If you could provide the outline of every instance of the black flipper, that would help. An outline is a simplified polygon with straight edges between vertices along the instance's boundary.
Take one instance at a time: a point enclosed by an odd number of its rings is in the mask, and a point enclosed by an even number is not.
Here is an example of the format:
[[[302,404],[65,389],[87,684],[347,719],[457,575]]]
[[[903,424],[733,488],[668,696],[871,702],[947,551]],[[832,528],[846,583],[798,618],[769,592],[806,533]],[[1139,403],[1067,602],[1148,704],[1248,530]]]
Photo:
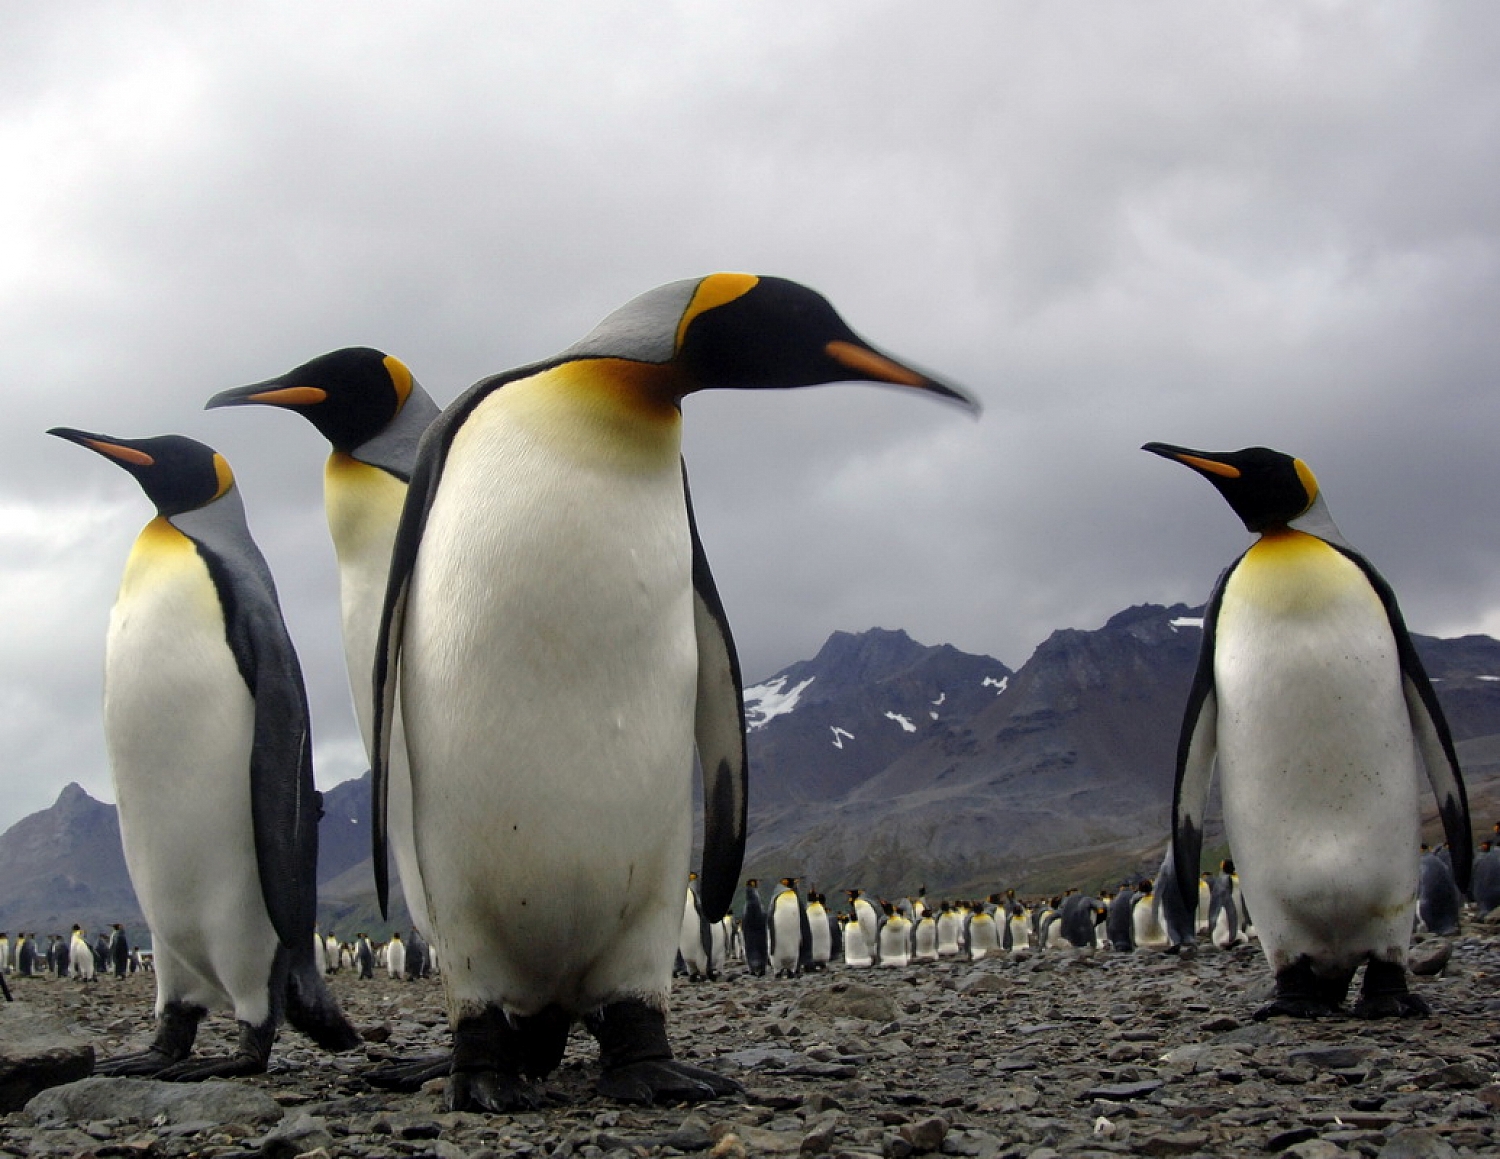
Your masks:
[[[1214,681],[1214,660],[1217,622],[1226,582],[1238,560],[1219,577],[1203,614],[1203,634],[1198,661],[1183,720],[1176,757],[1171,851],[1178,894],[1188,914],[1197,913],[1197,884],[1200,865],[1203,827],[1216,756],[1217,704]]]
[[[282,945],[295,952],[308,944],[315,923],[317,846],[321,799],[314,786],[309,709],[299,662],[281,613],[274,582],[262,555],[243,530],[243,507],[237,489],[231,489],[210,505],[170,517],[170,522],[192,540],[214,583],[225,615],[227,641],[254,703],[254,728],[250,770],[250,791],[259,880],[268,915]],[[238,516],[226,515],[226,505],[238,509]]]
[[[703,779],[704,837],[700,900],[704,920],[717,923],[730,909],[743,863],[747,831],[748,763],[742,677],[733,637],[697,531],[684,465],[684,492],[693,553],[694,610],[698,657],[695,735]]]
[[[1414,735],[1436,801],[1452,859],[1455,880],[1461,892],[1468,894],[1473,859],[1472,832],[1466,789],[1451,733],[1442,709],[1414,645],[1392,588],[1365,558],[1350,548],[1331,544],[1360,568],[1383,603],[1396,644],[1403,678],[1403,688]]]

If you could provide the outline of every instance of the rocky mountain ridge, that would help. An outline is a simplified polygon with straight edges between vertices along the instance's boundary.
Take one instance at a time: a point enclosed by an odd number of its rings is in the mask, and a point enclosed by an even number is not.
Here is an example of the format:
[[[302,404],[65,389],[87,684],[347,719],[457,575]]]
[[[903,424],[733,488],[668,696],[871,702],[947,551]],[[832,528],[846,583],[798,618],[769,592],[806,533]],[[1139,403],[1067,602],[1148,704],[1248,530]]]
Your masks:
[[[1010,885],[1025,892],[1050,892],[1071,884],[1089,889],[1154,867],[1165,842],[1177,732],[1202,634],[1198,609],[1149,605],[1123,610],[1098,629],[1055,631],[1017,672],[990,657],[918,643],[901,631],[835,632],[814,657],[790,666],[746,690],[752,781],[746,875],[771,880],[794,874],[830,893],[850,885],[889,895],[917,889],[971,895]],[[115,811],[70,784],[52,807],[25,819],[0,836],[0,929],[65,930],[76,920],[93,929],[117,920],[141,926],[124,866]],[[1486,636],[1416,639],[1460,745],[1477,828],[1483,833],[1500,810],[1500,643]],[[369,775],[326,791],[320,835],[320,916],[326,929],[380,931],[407,926],[402,908],[385,924],[375,912],[369,858]]]

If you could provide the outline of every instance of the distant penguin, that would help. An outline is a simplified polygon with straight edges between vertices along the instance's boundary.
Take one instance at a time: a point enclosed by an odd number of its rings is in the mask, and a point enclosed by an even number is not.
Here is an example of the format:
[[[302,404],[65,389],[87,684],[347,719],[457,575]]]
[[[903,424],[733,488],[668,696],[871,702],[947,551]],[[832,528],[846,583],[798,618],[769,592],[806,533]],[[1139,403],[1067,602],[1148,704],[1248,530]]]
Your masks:
[[[758,879],[747,879],[744,889],[744,903],[741,925],[746,967],[753,976],[759,977],[764,975],[770,961],[767,918],[758,889]]]
[[[746,787],[743,692],[734,645],[694,523],[681,454],[683,398],[699,390],[786,388],[849,380],[880,382],[968,403],[964,394],[881,354],[859,338],[818,293],[784,279],[719,273],[656,288],[615,311],[579,342],[552,358],[478,382],[443,412],[422,440],[394,546],[376,659],[375,866],[380,904],[386,900],[384,845],[390,725],[399,698],[412,777],[416,847],[444,981],[456,1048],[447,1101],[453,1110],[509,1111],[538,1105],[535,1083],[559,1064],[572,1022],[581,1018],[600,1045],[600,1093],[625,1101],[699,1100],[737,1091],[738,1083],[674,1059],[666,1030],[666,1005],[691,844],[693,747],[704,775],[705,821],[702,902],[710,922],[728,910],[743,861]]]
[[[873,950],[867,939],[860,921],[853,914],[840,915],[843,937],[843,958],[845,965],[854,968],[868,968],[875,964]]]
[[[430,973],[429,948],[427,943],[418,930],[411,928],[405,946],[405,971],[408,979],[419,979],[428,977]]]
[[[1441,856],[1440,851],[1430,850],[1423,846],[1420,855],[1417,912],[1418,921],[1427,932],[1445,937],[1459,934],[1462,897],[1456,883],[1451,862]]]
[[[1474,862],[1471,878],[1471,891],[1479,916],[1484,917],[1500,907],[1500,849],[1491,842],[1483,842]]]
[[[108,958],[117,979],[123,979],[128,971],[130,956],[130,948],[127,937],[121,924],[114,922],[108,943],[109,954]]]
[[[886,901],[883,905],[885,919],[880,929],[878,937],[878,953],[879,965],[887,967],[905,967],[912,961],[912,922],[891,903]]]
[[[69,974],[75,979],[86,981],[94,981],[96,974],[96,964],[95,955],[80,926],[74,924],[69,945]]]
[[[1131,952],[1135,949],[1132,908],[1134,890],[1128,883],[1122,883],[1111,898],[1108,904],[1106,917],[1106,935],[1111,948],[1120,952]]]
[[[690,873],[686,893],[678,946],[678,950],[683,960],[689,977],[694,980],[705,979],[713,980],[717,975],[716,960],[714,954],[714,939],[710,924],[704,917],[697,887],[697,873]]]
[[[919,907],[922,911],[913,924],[911,957],[914,962],[938,961],[938,930],[936,917],[923,903]]]
[[[398,932],[393,932],[385,948],[385,963],[388,975],[391,979],[400,981],[407,979],[406,962],[406,948]]]
[[[845,891],[849,899],[850,911],[859,923],[865,943],[871,954],[878,958],[878,938],[881,922],[881,916],[877,907],[856,888]]]
[[[775,976],[779,978],[793,977],[802,971],[802,964],[807,955],[807,945],[811,937],[805,906],[796,888],[799,879],[788,877],[780,879],[781,889],[773,896],[768,922],[770,963]]]
[[[937,954],[940,959],[958,958],[965,953],[964,938],[964,917],[953,904],[945,901],[940,904],[936,924],[936,946]]]
[[[808,957],[811,970],[821,972],[826,970],[833,954],[832,933],[829,922],[829,916],[821,894],[810,893],[806,906],[806,915],[809,931]]]
[[[1464,888],[1472,862],[1469,813],[1456,751],[1440,705],[1417,655],[1390,586],[1345,540],[1332,521],[1313,473],[1303,461],[1263,447],[1218,454],[1153,443],[1143,449],[1191,467],[1216,487],[1257,541],[1220,576],[1206,608],[1200,658],[1178,747],[1173,840],[1187,885],[1195,879],[1211,775],[1218,768],[1225,826],[1262,948],[1276,980],[1276,998],[1256,1014],[1314,1017],[1339,1008],[1360,965],[1366,969],[1355,1013],[1369,1018],[1429,1014],[1427,1003],[1407,990],[1406,965],[1418,887],[1419,781],[1431,786]]]
[[[33,976],[36,972],[36,951],[34,935],[19,934],[15,950],[15,969],[17,974],[21,976]]]
[[[371,685],[376,642],[391,552],[421,436],[440,410],[402,361],[375,349],[356,346],[321,355],[273,379],[220,392],[209,400],[205,409],[261,405],[293,411],[309,421],[332,445],[324,470],[324,506],[338,564],[342,628],[348,674],[365,749],[373,762],[373,695]],[[388,824],[391,848],[413,923],[423,931],[431,930],[414,845],[411,811],[411,783],[399,711],[394,721],[389,768]]]
[[[1098,899],[1088,895],[1074,893],[1065,899],[1059,913],[1060,933],[1065,941],[1076,948],[1097,948],[1097,926],[1104,911]]]
[[[368,980],[373,979],[374,973],[375,957],[374,948],[371,941],[363,932],[357,935],[355,955],[358,968],[358,977],[362,980]]]
[[[342,946],[338,938],[332,933],[325,938],[326,973],[337,973],[342,965]]]
[[[1139,948],[1161,948],[1169,945],[1169,936],[1160,916],[1160,910],[1154,890],[1154,882],[1144,878],[1138,885],[1132,904],[1132,923],[1134,944]]]
[[[1191,952],[1197,942],[1197,923],[1196,919],[1197,899],[1196,892],[1179,880],[1172,847],[1169,842],[1152,889],[1156,916],[1163,929],[1170,952]]]
[[[0,974],[8,974],[12,972],[11,946],[10,940],[6,931],[0,931]]]
[[[251,538],[231,467],[212,448],[180,436],[127,440],[58,427],[50,433],[98,453],[133,475],[159,512],[135,540],[111,617],[105,660],[104,725],[127,867],[152,935],[157,988],[157,1034],[145,1052],[100,1062],[95,1073],[189,1080],[264,1072],[282,1015],[328,1050],[348,1050],[362,1042],[325,988],[312,959],[310,941],[315,920],[318,796],[313,783],[309,721],[301,674],[268,568]],[[228,1058],[189,1060],[200,1022],[209,1009],[232,1008],[239,1028],[236,1052]]]
[[[1029,948],[1033,943],[1031,912],[1024,906],[1014,901],[1005,922],[1005,948],[1014,954]]]
[[[969,958],[975,961],[999,953],[1002,947],[1001,929],[995,913],[983,907],[973,907],[968,915],[964,938]]]
[[[1240,925],[1240,917],[1235,888],[1236,882],[1230,873],[1221,870],[1212,880],[1209,916],[1209,937],[1218,949],[1226,949],[1245,940],[1245,936]]]

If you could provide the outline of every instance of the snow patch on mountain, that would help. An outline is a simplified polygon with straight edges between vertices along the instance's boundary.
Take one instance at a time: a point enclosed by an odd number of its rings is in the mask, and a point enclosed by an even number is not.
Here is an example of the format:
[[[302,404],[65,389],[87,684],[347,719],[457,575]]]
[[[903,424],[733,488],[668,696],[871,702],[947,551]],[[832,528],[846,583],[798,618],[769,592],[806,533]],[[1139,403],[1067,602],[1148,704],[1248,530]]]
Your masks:
[[[787,677],[779,676],[769,681],[746,689],[743,696],[748,730],[753,731],[763,727],[773,719],[794,711],[802,693],[813,683],[815,678],[811,677],[799,683],[789,690],[785,688]]]
[[[910,719],[900,714],[893,711],[888,711],[884,713],[885,717],[898,723],[904,732],[912,733],[916,731],[916,726]]]
[[[833,746],[837,749],[842,750],[844,746],[843,741],[846,739],[851,740],[855,739],[853,734],[847,730],[837,726],[829,726],[833,735]]]
[[[999,678],[985,677],[981,682],[981,687],[994,687],[997,696],[1004,692],[1008,686],[1009,676]]]

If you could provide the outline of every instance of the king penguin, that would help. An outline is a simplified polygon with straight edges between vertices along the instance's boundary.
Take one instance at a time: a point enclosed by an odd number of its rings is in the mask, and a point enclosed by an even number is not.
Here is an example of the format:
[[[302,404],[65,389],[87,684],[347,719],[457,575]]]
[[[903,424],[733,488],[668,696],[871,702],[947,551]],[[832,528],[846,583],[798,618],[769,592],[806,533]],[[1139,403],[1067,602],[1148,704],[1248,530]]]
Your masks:
[[[1338,1010],[1358,969],[1366,967],[1355,1013],[1366,1018],[1428,1014],[1427,1003],[1407,989],[1406,964],[1417,894],[1420,778],[1434,791],[1456,866],[1466,875],[1472,857],[1467,798],[1451,735],[1388,583],[1337,531],[1311,468],[1291,455],[1261,447],[1219,454],[1152,442],[1142,449],[1188,466],[1213,484],[1257,540],[1220,576],[1205,611],[1203,644],[1178,746],[1173,839],[1182,888],[1196,891],[1204,813],[1215,762],[1219,769],[1225,828],[1264,953],[1276,980],[1275,998],[1255,1015],[1315,1017]]]
[[[559,356],[478,382],[446,409],[424,436],[395,542],[376,658],[375,863],[383,900],[389,727],[399,691],[412,777],[415,845],[447,994],[455,1051],[447,1098],[452,1109],[507,1111],[537,1104],[539,1080],[559,1063],[571,1022],[580,1016],[600,1044],[600,1093],[622,1100],[703,1099],[736,1089],[732,1082],[672,1059],[665,1014],[690,846],[692,760],[695,743],[706,783],[702,902],[710,923],[728,910],[743,857],[746,786],[742,687],[732,637],[696,532],[681,457],[681,401],[706,388],[786,388],[845,380],[882,382],[969,403],[961,392],[874,350],[848,327],[823,297],[791,281],[743,274],[718,274],[664,285],[628,303]]]
[[[394,539],[421,436],[440,410],[403,361],[370,347],[349,347],[321,355],[275,378],[214,394],[204,409],[258,405],[285,409],[303,416],[327,439],[332,448],[324,468],[324,505],[339,572],[342,630],[347,668],[359,726],[367,754],[373,754],[373,697],[371,685],[376,638]],[[401,720],[397,714],[390,751],[388,820],[391,848],[413,924],[426,935],[430,930],[412,835],[410,781]]]
[[[349,1050],[362,1041],[324,986],[310,950],[316,903],[317,826],[321,805],[313,783],[309,718],[301,673],[267,566],[248,531],[241,499],[228,463],[209,447],[178,435],[132,440],[58,427],[49,433],[101,454],[133,475],[159,512],[135,540],[110,620],[104,676],[104,726],[128,870],[152,934],[157,988],[158,1033],[147,1051],[103,1062],[96,1071],[186,1080],[263,1072],[282,1016],[329,1050]],[[229,1058],[189,1060],[200,1020],[210,1008],[232,1008],[239,1027],[237,1051]]]

